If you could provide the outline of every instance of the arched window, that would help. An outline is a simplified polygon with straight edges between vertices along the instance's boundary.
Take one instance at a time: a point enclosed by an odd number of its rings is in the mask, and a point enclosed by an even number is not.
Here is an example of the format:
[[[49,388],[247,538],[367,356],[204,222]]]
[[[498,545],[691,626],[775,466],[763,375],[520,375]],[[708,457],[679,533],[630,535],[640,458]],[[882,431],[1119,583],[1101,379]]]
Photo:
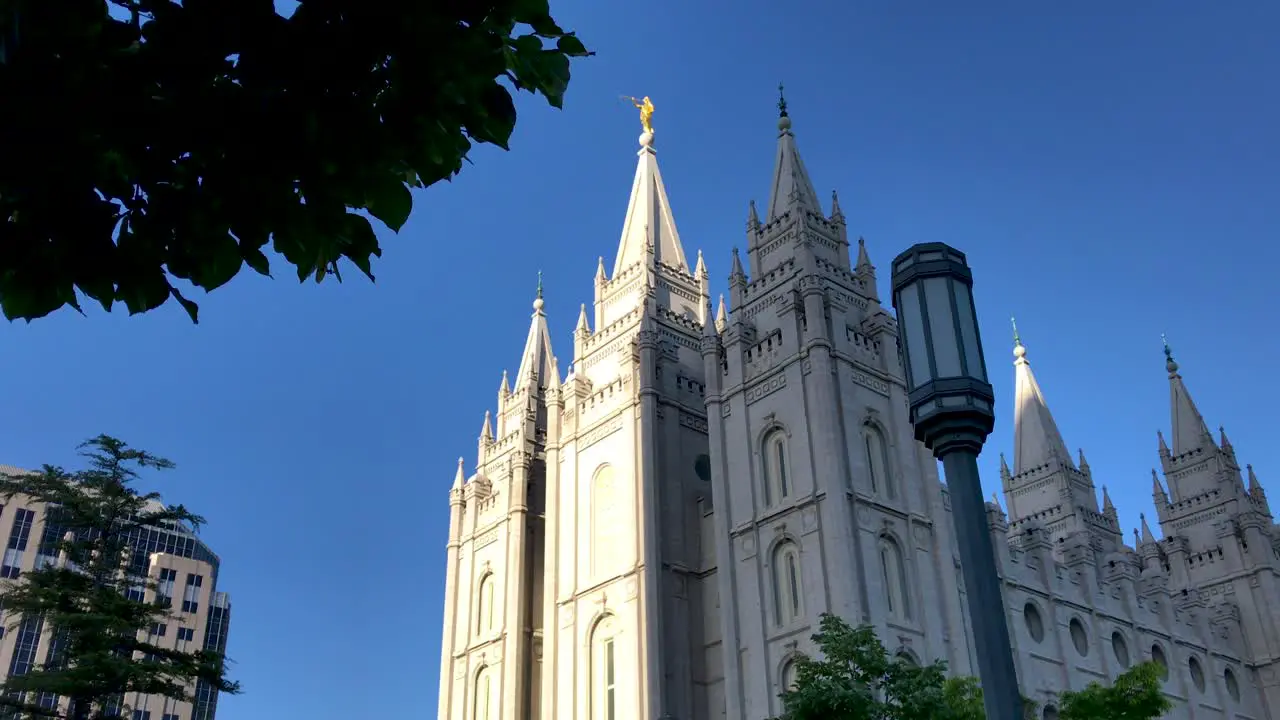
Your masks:
[[[591,489],[591,529],[593,542],[589,551],[592,574],[596,577],[607,576],[618,570],[618,564],[624,562],[619,557],[620,553],[619,544],[623,538],[622,515],[619,505],[621,495],[616,478],[616,470],[610,465],[603,465],[595,472]]]
[[[482,667],[477,673],[474,694],[473,720],[490,720],[493,716],[491,712],[493,704],[491,674],[486,667]]]
[[[762,454],[764,474],[764,489],[766,505],[784,500],[791,495],[792,483],[788,465],[787,439],[785,431],[779,428],[767,433],[762,448]]]
[[[618,709],[619,704],[618,691],[618,631],[616,622],[612,615],[606,615],[598,621],[592,633],[591,642],[590,662],[592,675],[590,689],[590,720],[619,720]]]
[[[781,626],[790,624],[802,617],[802,581],[799,549],[792,541],[783,541],[774,549],[772,561],[773,597],[775,608],[775,622]]]
[[[880,544],[880,559],[882,567],[882,576],[887,604],[890,613],[902,619],[911,619],[912,615],[909,587],[907,580],[905,561],[900,546],[891,536],[883,535]]]
[[[889,469],[887,448],[882,434],[876,426],[868,423],[864,427],[864,439],[871,487],[872,491],[878,493],[882,492],[890,499],[896,498],[896,487],[892,479]]]
[[[494,626],[495,601],[494,592],[494,577],[492,572],[485,572],[478,585],[478,601],[476,627],[476,631],[478,635],[492,630]]]
[[[782,692],[787,692],[795,689],[797,678],[797,662],[793,659],[789,659],[783,664],[780,675],[780,688]]]

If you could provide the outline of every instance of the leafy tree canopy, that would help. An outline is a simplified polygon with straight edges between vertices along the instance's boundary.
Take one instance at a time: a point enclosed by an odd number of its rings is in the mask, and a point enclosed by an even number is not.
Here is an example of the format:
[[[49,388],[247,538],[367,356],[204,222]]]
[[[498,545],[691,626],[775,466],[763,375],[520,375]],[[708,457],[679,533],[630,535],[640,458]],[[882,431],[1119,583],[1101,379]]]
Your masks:
[[[921,667],[905,659],[891,657],[870,626],[853,627],[835,615],[824,615],[813,639],[823,655],[820,659],[798,658],[795,685],[781,695],[785,711],[778,720],[984,720],[985,713],[980,683],[973,677],[948,677],[942,661]],[[1124,673],[1110,687],[1094,683],[1082,691],[1064,693],[1059,706],[1059,720],[1156,720],[1171,707],[1160,689],[1158,668],[1148,663]],[[1037,717],[1035,703],[1028,700],[1024,703],[1028,719]]]
[[[130,487],[141,469],[169,469],[173,464],[108,436],[99,436],[81,446],[90,467],[77,473],[46,465],[41,472],[0,475],[0,497],[44,504],[46,532],[41,540],[38,555],[56,555],[58,561],[22,572],[18,579],[0,582],[0,599],[10,631],[26,629],[49,638],[26,664],[0,684],[0,716],[78,720],[104,720],[131,717],[125,696],[137,692],[191,702],[198,682],[216,691],[237,693],[240,687],[225,677],[223,655],[199,641],[191,651],[166,644],[151,632],[158,624],[182,621],[171,612],[172,594],[147,575],[146,559],[129,546],[143,529],[179,525],[196,529],[202,520],[182,506],[163,506],[155,493],[142,494]]]
[[[196,321],[198,307],[172,282],[178,278],[210,292],[231,280],[244,265],[269,276],[269,251],[281,256],[304,278],[341,277],[339,262],[345,258],[372,280],[371,258],[382,255],[369,216],[398,231],[413,206],[409,188],[427,186],[458,173],[474,142],[507,147],[517,117],[509,87],[541,95],[560,108],[570,77],[570,58],[590,55],[580,40],[555,24],[546,0],[304,0],[288,18],[278,14],[270,0],[0,0],[0,253],[0,308],[9,319],[42,317],[66,305],[80,310],[78,292],[109,309],[118,301],[132,313],[148,312],[174,297]]]

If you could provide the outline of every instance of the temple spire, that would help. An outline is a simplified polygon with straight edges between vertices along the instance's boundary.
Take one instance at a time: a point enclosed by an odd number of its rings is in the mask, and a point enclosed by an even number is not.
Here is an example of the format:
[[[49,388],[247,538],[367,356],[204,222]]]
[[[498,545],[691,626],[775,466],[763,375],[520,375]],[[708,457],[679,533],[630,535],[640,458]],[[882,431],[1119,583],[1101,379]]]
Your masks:
[[[1213,445],[1213,439],[1208,427],[1193,400],[1179,372],[1179,367],[1173,357],[1167,338],[1162,335],[1170,388],[1172,428],[1172,441],[1171,454],[1175,456]]]
[[[533,313],[515,384],[516,391],[529,388],[558,386],[560,381],[544,311],[544,300],[542,296],[542,281],[540,272],[537,291],[533,306]]]
[[[457,490],[461,489],[465,481],[464,461],[463,457],[459,457],[454,481],[452,487],[453,490]]]
[[[787,110],[787,104],[780,84],[778,105],[779,113],[778,127],[779,132],[775,166],[765,221],[772,222],[793,209],[805,210],[825,218],[816,192],[801,158],[791,129],[792,122]]]
[[[1026,353],[1014,322],[1015,388],[1015,428],[1014,473],[1018,474],[1049,463],[1055,459],[1068,466],[1072,465],[1072,460],[1027,359]]]
[[[1141,530],[1141,538],[1143,543],[1155,543],[1155,538],[1148,524],[1144,514],[1140,514]]]
[[[651,133],[642,134],[638,162],[612,276],[617,277],[619,272],[647,259],[647,246],[651,244],[656,261],[689,273],[689,268],[679,236],[665,187],[657,162]]]

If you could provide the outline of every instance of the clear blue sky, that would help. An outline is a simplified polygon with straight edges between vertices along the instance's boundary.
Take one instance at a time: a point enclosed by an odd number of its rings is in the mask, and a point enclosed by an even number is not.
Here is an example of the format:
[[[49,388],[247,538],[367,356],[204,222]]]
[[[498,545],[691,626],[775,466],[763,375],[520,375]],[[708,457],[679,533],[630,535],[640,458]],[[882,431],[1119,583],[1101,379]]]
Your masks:
[[[776,84],[784,80],[801,151],[822,195],[838,188],[852,235],[864,235],[885,287],[891,257],[914,242],[943,240],[966,251],[975,269],[978,307],[1002,417],[983,461],[989,491],[999,488],[995,454],[1011,445],[1012,377],[1008,317],[1015,313],[1039,379],[1070,447],[1085,447],[1097,481],[1109,484],[1127,529],[1150,507],[1149,469],[1157,463],[1155,431],[1170,424],[1160,334],[1167,331],[1191,389],[1212,427],[1225,423],[1237,450],[1274,492],[1280,468],[1267,433],[1275,427],[1280,203],[1280,5],[1264,0],[1221,3],[1144,0],[1074,3],[724,0],[635,4],[556,0],[555,15],[600,54],[578,65],[564,113],[524,95],[512,152],[479,150],[460,179],[418,194],[412,219],[398,238],[386,233],[376,286],[361,279],[299,287],[280,262],[275,282],[246,273],[204,301],[198,327],[174,305],[145,317],[70,312],[4,329],[0,376],[6,378],[0,461],[21,465],[72,461],[76,442],[103,431],[175,459],[179,470],[157,479],[157,487],[209,517],[206,538],[224,559],[220,587],[234,596],[229,652],[246,694],[221,701],[219,720],[347,720],[365,717],[432,717],[435,711],[448,490],[459,454],[472,464],[484,409],[493,407],[502,369],[516,369],[539,268],[544,270],[548,311],[564,369],[579,303],[590,301],[597,255],[613,258],[635,161],[636,114],[618,95],[652,95],[660,161],[687,252],[704,249],[717,288],[725,287],[730,247],[743,243],[747,201],[765,201],[774,153]]]

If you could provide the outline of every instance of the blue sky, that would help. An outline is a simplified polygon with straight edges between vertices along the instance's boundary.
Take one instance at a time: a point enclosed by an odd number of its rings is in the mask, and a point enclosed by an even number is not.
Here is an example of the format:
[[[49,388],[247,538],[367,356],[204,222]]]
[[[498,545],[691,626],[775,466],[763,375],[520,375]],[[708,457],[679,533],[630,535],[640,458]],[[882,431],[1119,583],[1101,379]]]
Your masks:
[[[1155,431],[1170,424],[1160,335],[1167,332],[1192,392],[1211,425],[1225,424],[1239,454],[1271,489],[1280,467],[1265,438],[1280,398],[1274,378],[1280,213],[1279,5],[1262,0],[1222,3],[1140,0],[1121,3],[713,1],[622,5],[556,0],[554,14],[600,54],[578,65],[564,112],[524,95],[512,152],[481,149],[460,179],[416,194],[413,217],[398,237],[385,234],[377,281],[297,285],[278,261],[276,282],[248,272],[202,302],[201,325],[192,327],[176,304],[144,317],[64,312],[35,323],[5,326],[0,362],[8,411],[0,419],[0,461],[14,464],[71,463],[76,442],[103,431],[174,459],[180,467],[154,484],[209,518],[205,536],[224,560],[219,588],[233,593],[234,613],[229,650],[246,694],[221,701],[219,720],[432,716],[435,709],[448,490],[459,454],[472,464],[483,412],[494,405],[502,369],[516,369],[540,268],[561,367],[568,365],[578,304],[590,301],[597,256],[615,253],[635,160],[636,115],[619,94],[653,96],[660,161],[687,253],[704,250],[717,289],[725,287],[730,247],[743,243],[747,201],[765,202],[774,151],[776,84],[784,80],[800,148],[821,195],[838,188],[852,235],[864,235],[885,288],[891,257],[914,242],[945,241],[968,252],[1001,418],[982,461],[988,492],[998,489],[997,453],[1011,446],[1012,377],[1008,317],[1016,315],[1034,367],[1070,448],[1085,447],[1097,482],[1108,484],[1128,529],[1150,505],[1149,469],[1157,463]]]

